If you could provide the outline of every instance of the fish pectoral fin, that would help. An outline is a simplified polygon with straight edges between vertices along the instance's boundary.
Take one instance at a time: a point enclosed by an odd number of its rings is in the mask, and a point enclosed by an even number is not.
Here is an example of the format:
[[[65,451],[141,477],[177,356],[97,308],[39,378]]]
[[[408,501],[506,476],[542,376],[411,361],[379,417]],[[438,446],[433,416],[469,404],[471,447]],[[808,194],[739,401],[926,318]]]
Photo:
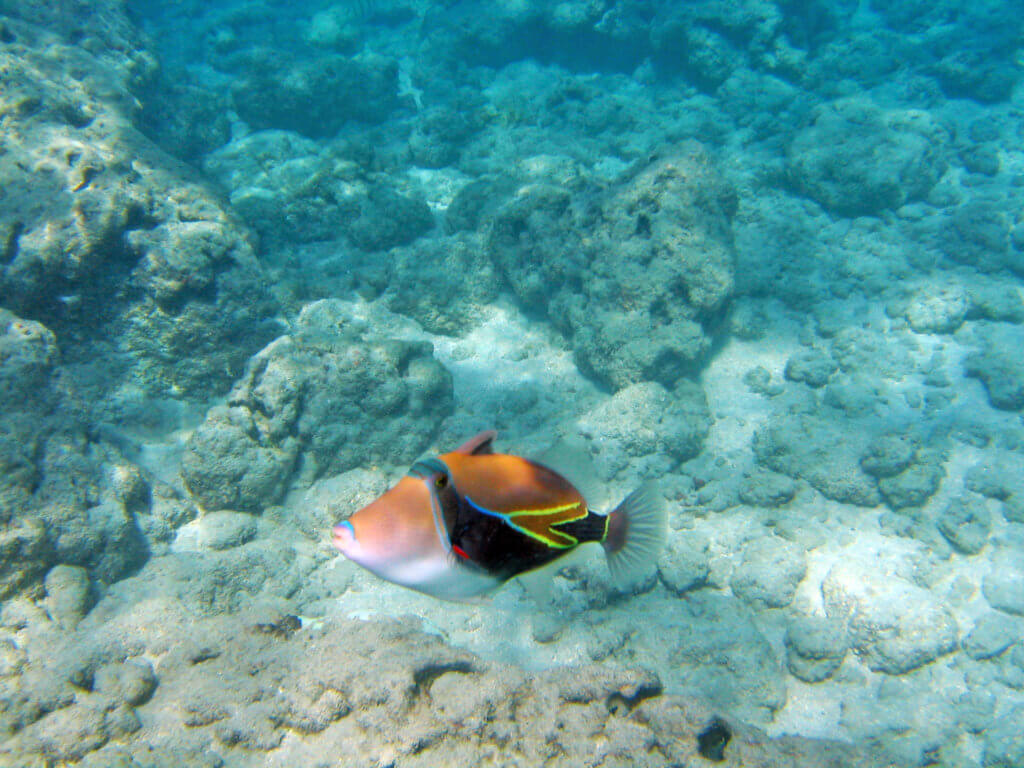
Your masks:
[[[538,607],[545,608],[551,605],[554,598],[554,580],[559,570],[565,567],[583,562],[587,558],[593,556],[591,547],[582,545],[576,547],[565,554],[550,562],[537,568],[519,574],[513,579],[521,584],[525,593],[536,603]]]

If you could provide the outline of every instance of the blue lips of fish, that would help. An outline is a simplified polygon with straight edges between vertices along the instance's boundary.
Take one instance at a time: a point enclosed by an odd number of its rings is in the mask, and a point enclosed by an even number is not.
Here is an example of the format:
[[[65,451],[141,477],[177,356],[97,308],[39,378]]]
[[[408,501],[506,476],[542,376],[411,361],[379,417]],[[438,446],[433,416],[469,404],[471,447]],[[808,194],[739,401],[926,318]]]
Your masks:
[[[385,580],[443,599],[462,600],[492,592],[510,578],[554,562],[588,541],[602,544],[614,582],[628,586],[653,567],[663,546],[666,533],[666,514],[663,500],[651,486],[642,486],[606,515],[591,510],[578,490],[557,472],[525,458],[493,452],[494,431],[483,432],[451,452],[417,462],[392,489],[333,528],[333,543],[345,556]]]

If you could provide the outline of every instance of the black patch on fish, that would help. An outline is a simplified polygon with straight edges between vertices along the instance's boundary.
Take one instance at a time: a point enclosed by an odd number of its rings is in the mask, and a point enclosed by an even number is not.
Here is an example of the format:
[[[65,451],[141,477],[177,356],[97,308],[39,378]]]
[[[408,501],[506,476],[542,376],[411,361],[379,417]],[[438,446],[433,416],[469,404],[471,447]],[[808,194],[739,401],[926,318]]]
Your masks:
[[[576,538],[580,544],[593,541],[604,541],[608,520],[606,516],[589,512],[585,518],[557,526],[559,530],[563,531]]]
[[[469,561],[496,578],[506,580],[526,571],[538,568],[563,556],[574,548],[554,548],[514,528],[501,517],[484,514],[460,496],[460,505],[456,522],[449,534],[454,549],[461,550]],[[558,525],[558,529],[576,538],[579,543],[603,540],[605,533],[606,517],[590,512],[585,518]]]

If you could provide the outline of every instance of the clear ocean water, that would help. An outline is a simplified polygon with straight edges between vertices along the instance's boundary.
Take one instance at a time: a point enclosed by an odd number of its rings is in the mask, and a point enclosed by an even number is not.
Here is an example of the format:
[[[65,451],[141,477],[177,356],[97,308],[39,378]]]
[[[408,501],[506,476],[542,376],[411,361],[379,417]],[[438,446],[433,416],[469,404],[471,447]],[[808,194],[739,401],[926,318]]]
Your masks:
[[[694,0],[293,0],[154,3],[141,0],[0,1],[0,766],[898,766],[1024,767],[1024,6],[1015,0]]]

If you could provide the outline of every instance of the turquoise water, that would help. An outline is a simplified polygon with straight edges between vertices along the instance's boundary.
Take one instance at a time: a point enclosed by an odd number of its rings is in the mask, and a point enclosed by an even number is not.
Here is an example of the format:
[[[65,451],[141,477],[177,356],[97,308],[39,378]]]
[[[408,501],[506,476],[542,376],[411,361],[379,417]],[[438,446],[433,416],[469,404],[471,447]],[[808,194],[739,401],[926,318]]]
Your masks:
[[[130,0],[0,1],[0,766],[879,765],[1024,766],[1024,89],[1024,8],[1018,2],[569,0],[151,3]],[[468,602],[449,602],[382,580],[335,550],[331,528],[396,484],[418,459],[446,453],[486,429],[497,429],[495,450],[544,462],[569,479],[595,511],[607,512],[639,485],[653,480],[669,514],[665,547],[627,588],[613,583],[600,547],[585,545],[547,569]],[[378,530],[385,555],[399,560],[398,524]]]

